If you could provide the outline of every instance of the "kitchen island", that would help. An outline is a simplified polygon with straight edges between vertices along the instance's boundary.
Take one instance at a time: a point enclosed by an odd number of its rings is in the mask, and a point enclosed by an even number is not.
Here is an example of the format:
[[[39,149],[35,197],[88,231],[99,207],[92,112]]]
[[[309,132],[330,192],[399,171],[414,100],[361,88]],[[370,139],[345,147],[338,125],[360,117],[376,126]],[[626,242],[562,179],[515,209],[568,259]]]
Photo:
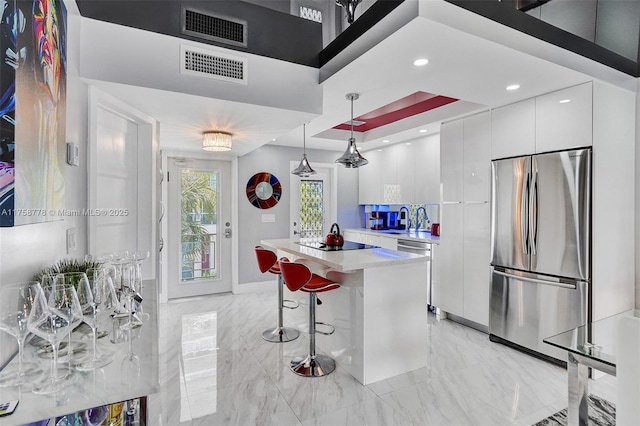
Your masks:
[[[357,250],[327,251],[301,245],[299,241],[286,239],[260,241],[262,245],[277,250],[278,256],[305,263],[314,273],[341,284],[340,289],[320,294],[322,305],[317,306],[317,320],[336,326],[335,334],[328,336],[317,334],[316,342],[319,349],[335,359],[337,363],[360,382],[365,385],[427,366],[427,293],[426,278],[429,257],[382,248],[370,248]],[[287,312],[286,323],[295,324],[302,332],[308,332],[308,303],[303,303],[299,309]],[[288,293],[285,298],[307,301],[306,292]]]

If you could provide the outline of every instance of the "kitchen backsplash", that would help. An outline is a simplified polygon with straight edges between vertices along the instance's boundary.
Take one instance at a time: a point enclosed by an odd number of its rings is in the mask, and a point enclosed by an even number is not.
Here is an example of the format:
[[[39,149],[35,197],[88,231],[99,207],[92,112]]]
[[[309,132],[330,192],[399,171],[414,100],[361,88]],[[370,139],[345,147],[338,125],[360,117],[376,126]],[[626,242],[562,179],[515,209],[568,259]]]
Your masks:
[[[360,205],[362,228],[369,228],[368,218],[371,212],[379,211],[390,212],[399,212],[402,207],[408,207],[411,224],[411,229],[415,228],[417,221],[416,213],[420,207],[423,207],[427,215],[427,219],[425,220],[422,210],[420,211],[421,229],[431,230],[431,223],[439,223],[439,203],[430,203],[426,204],[412,204],[408,205],[392,204]]]

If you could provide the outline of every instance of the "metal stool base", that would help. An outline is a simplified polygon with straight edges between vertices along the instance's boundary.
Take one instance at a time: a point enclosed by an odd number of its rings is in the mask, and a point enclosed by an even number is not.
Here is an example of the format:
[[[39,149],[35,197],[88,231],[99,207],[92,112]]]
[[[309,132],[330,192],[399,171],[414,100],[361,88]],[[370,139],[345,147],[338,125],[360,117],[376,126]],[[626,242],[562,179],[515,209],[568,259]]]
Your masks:
[[[305,358],[294,358],[290,364],[290,368],[295,374],[306,377],[321,377],[329,374],[335,370],[335,360],[325,355],[319,354],[314,356],[309,355]]]
[[[278,343],[282,343],[292,341],[298,338],[300,333],[297,329],[290,328],[286,327],[277,327],[273,329],[265,330],[262,334],[263,339],[269,342]]]

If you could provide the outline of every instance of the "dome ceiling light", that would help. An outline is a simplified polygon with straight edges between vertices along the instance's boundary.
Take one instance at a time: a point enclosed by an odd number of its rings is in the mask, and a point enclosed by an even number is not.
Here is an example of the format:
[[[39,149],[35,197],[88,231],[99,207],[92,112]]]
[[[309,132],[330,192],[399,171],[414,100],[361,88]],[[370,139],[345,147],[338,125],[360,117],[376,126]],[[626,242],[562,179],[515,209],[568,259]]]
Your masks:
[[[359,99],[359,94],[355,93],[348,93],[345,98],[351,101],[351,136],[348,141],[348,146],[344,154],[339,158],[335,162],[343,165],[348,168],[357,168],[368,164],[368,162],[358,151],[356,145],[356,141],[353,135],[353,101]]]
[[[227,132],[217,131],[207,131],[203,133],[203,137],[202,146],[203,150],[217,152],[226,151],[230,151],[232,147],[232,134]]]

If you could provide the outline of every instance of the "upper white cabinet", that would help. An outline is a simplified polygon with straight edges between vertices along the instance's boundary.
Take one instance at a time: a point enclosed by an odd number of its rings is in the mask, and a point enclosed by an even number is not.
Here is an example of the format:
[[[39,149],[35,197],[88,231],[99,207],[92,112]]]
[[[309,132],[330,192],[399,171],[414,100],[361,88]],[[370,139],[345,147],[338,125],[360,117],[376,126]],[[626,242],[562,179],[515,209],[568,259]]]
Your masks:
[[[491,128],[490,113],[488,111],[463,119],[463,201],[488,201],[490,196],[491,146]]]
[[[491,114],[491,158],[495,159],[555,151],[587,146],[592,146],[593,133],[593,86],[591,82],[550,93],[541,96],[494,109]]]
[[[433,135],[421,140],[413,142],[414,150],[414,174],[415,178],[414,187],[414,202],[419,204],[424,203],[434,203],[440,201],[440,139],[439,135]]]
[[[535,101],[533,98],[523,101],[497,108],[491,111],[491,158],[494,159],[526,155],[535,153]]]
[[[359,168],[359,204],[406,204],[438,202],[440,197],[440,139],[438,135],[434,135],[421,139],[414,140],[409,143],[401,143],[378,150],[368,151],[363,155],[370,161],[367,166]]]
[[[592,121],[592,83],[588,83],[540,96],[535,99],[536,107],[535,115],[536,125],[536,152],[544,152],[588,146],[592,146]]]
[[[365,153],[365,157],[369,162],[369,164],[358,169],[359,181],[359,204],[380,204],[382,197],[382,189],[380,181],[380,175],[379,171],[384,167],[381,160],[382,158],[381,152],[375,151],[370,151]]]
[[[445,123],[441,126],[440,151],[440,167],[442,190],[442,201],[459,201],[463,199],[463,143],[464,131],[463,120],[458,120]]]

